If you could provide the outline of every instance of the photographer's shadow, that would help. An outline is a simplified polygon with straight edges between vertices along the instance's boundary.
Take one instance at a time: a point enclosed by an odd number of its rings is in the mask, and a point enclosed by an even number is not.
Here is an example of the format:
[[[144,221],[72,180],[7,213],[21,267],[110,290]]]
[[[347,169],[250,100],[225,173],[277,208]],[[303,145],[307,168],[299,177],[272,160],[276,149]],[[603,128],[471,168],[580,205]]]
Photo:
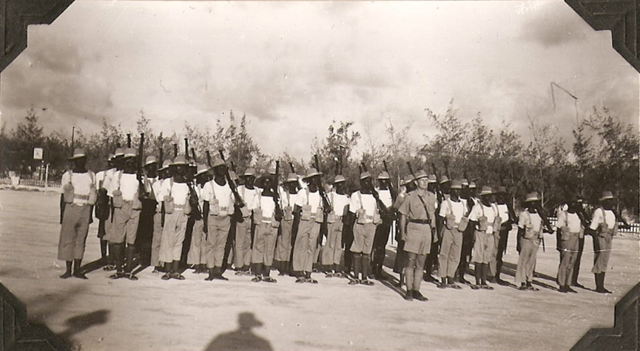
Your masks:
[[[256,319],[253,313],[244,312],[239,314],[238,319],[238,329],[227,333],[221,334],[211,341],[204,351],[238,350],[252,350],[269,351],[273,350],[269,341],[258,336],[253,333],[252,329],[264,325],[260,321]]]

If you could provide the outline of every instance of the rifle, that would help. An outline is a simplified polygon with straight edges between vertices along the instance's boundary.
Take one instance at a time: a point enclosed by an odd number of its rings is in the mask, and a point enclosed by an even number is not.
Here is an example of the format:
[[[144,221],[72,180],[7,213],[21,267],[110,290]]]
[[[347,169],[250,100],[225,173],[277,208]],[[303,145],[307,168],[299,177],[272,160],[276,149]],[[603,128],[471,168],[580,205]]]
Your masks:
[[[127,135],[127,148],[131,148],[131,135],[129,132]]]
[[[390,181],[389,188],[391,195],[393,204],[395,202],[397,195],[392,185],[391,180]],[[383,165],[386,172],[390,175],[386,161],[387,160],[383,160]]]
[[[209,168],[211,168],[212,167],[211,156],[210,157],[210,153],[207,149],[206,153],[207,163]]]
[[[283,211],[280,205],[280,196],[278,186],[279,188],[279,162],[277,159],[276,163],[274,179],[273,192],[273,199],[275,206],[275,217],[276,221],[280,221],[283,217]]]
[[[143,181],[143,172],[144,154],[143,156],[144,150],[144,133],[140,133],[140,139],[138,147],[138,158],[137,167],[137,177],[139,185],[138,186],[138,195],[140,199],[144,198],[148,195]]]
[[[331,207],[331,203],[325,191],[321,180],[318,189],[319,192],[323,202],[323,208],[325,213],[329,213],[332,209]],[[320,172],[319,163],[317,154],[315,154],[314,157],[315,166],[317,171]],[[322,179],[321,175],[320,179]],[[325,220],[326,222],[326,218],[325,216]]]
[[[235,199],[236,204],[240,207],[240,208],[245,206],[245,204],[243,200],[237,190],[236,184],[235,183],[231,178],[230,176],[228,166],[227,168],[225,164],[225,177],[230,187]],[[224,155],[223,149],[219,149],[219,153],[223,161],[226,162]]]
[[[174,158],[178,156],[178,145],[174,143],[173,145],[174,149]]]
[[[188,161],[189,159],[189,151],[188,138],[184,138],[185,150],[185,157]]]
[[[163,149],[161,146],[159,149],[159,168],[162,167],[163,163],[164,159],[163,161]]]
[[[439,174],[434,162],[431,162],[432,171],[433,171],[436,178],[436,184],[435,189],[438,203],[441,203],[443,200],[443,195],[441,191],[440,190],[440,176],[437,174]]]
[[[373,185],[373,182],[371,182],[371,186],[370,190],[377,204],[380,211],[381,216],[391,217],[391,212],[381,200],[378,193]],[[368,172],[367,166],[362,161],[361,166],[362,164],[362,169],[366,172]]]
[[[289,165],[292,173],[295,173],[295,169],[293,163],[294,162],[289,162]]]

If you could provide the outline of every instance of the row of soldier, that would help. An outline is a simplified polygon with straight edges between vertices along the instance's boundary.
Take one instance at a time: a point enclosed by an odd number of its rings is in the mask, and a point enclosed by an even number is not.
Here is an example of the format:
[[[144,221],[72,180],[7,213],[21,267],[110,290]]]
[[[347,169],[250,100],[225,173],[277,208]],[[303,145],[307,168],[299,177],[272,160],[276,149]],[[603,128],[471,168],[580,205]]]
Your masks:
[[[133,271],[137,252],[143,265],[152,265],[155,272],[164,272],[162,279],[184,280],[180,267],[181,254],[188,249],[187,262],[198,273],[208,273],[206,280],[228,280],[223,274],[232,260],[236,275],[253,275],[252,281],[277,282],[270,274],[273,266],[283,275],[293,275],[298,283],[318,283],[312,276],[314,264],[319,260],[326,277],[347,277],[349,284],[375,285],[369,277],[384,279],[383,265],[390,233],[395,227],[398,247],[394,269],[406,287],[405,300],[427,300],[420,292],[420,282],[432,280],[433,268],[438,266],[439,288],[461,289],[460,283],[468,284],[473,289],[494,289],[488,283],[508,284],[500,278],[503,256],[512,226],[517,223],[519,259],[515,279],[520,290],[537,290],[532,284],[537,252],[544,234],[554,232],[535,192],[527,194],[522,212],[516,216],[505,188],[483,186],[478,193],[474,183],[464,180],[438,179],[422,170],[408,175],[401,183],[397,197],[386,171],[375,177],[361,169],[359,189],[349,194],[345,177],[337,174],[328,193],[316,165],[302,177],[292,172],[280,183],[278,162],[260,177],[251,167],[238,178],[225,161],[222,154],[205,164],[195,164],[195,155],[189,160],[187,153],[159,162],[153,155],[142,160],[135,148],[119,148],[109,159],[109,169],[94,174],[86,169],[86,155],[82,149],[76,149],[71,159],[75,167],[62,176],[61,231],[58,258],[67,262],[63,278],[74,277],[87,279],[81,265],[93,207],[99,223],[102,256],[107,260],[106,270],[116,270],[109,278],[138,280]],[[570,286],[582,286],[576,281],[585,233],[594,235],[596,292],[606,292],[604,280],[611,244],[618,223],[610,192],[604,192],[601,205],[589,220],[578,198],[574,197],[559,209],[557,230],[560,259],[558,282],[560,292],[575,292]],[[474,261],[475,284],[464,279]],[[191,239],[187,249],[182,247],[189,232]]]

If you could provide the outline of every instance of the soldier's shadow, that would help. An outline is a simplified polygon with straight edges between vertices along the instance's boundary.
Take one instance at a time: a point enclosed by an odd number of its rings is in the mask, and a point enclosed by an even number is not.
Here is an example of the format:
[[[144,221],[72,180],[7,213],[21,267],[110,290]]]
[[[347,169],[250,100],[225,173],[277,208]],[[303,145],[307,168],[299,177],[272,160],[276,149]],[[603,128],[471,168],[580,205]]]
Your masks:
[[[104,310],[98,310],[93,312],[72,317],[66,320],[67,329],[60,333],[59,337],[65,341],[70,345],[74,344],[73,336],[86,330],[93,326],[107,323],[109,318],[110,311],[102,309]]]
[[[242,350],[271,351],[273,349],[269,341],[260,337],[253,333],[252,329],[264,325],[260,321],[256,319],[253,313],[247,312],[239,313],[238,320],[238,329],[230,332],[221,334],[215,337],[203,351]]]

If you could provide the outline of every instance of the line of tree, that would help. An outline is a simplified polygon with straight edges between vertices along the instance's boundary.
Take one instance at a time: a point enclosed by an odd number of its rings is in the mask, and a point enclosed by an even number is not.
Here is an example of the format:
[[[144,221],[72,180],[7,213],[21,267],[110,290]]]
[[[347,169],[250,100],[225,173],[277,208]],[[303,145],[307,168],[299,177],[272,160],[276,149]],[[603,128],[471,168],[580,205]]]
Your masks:
[[[213,128],[185,123],[181,134],[164,135],[153,130],[150,119],[140,110],[136,131],[124,131],[120,125],[112,125],[104,118],[101,131],[91,134],[76,131],[74,143],[76,147],[85,147],[90,156],[88,165],[90,169],[105,169],[108,154],[113,152],[117,145],[126,146],[126,134],[131,133],[133,146],[138,146],[139,133],[145,133],[145,155],[158,154],[159,147],[163,148],[165,157],[173,157],[174,143],[184,153],[184,138],[188,138],[190,148],[194,148],[199,162],[206,163],[205,151],[215,154],[221,149],[241,173],[250,165],[263,172],[273,160],[280,159],[284,173],[289,172],[289,163],[293,164],[297,173],[301,174],[314,165],[313,155],[317,154],[326,181],[330,182],[338,171],[337,161],[341,159],[342,171],[352,188],[356,188],[361,163],[365,164],[374,176],[383,170],[385,160],[394,184],[408,173],[407,162],[411,163],[415,170],[422,169],[455,178],[467,177],[478,185],[504,185],[519,199],[532,189],[543,195],[545,207],[551,209],[573,192],[582,195],[587,202],[595,203],[603,190],[611,190],[618,200],[620,210],[635,218],[638,214],[639,162],[639,138],[632,125],[623,123],[605,107],[596,108],[573,129],[573,141],[569,142],[559,137],[553,125],[541,122],[537,117],[527,115],[529,142],[525,143],[509,124],[503,122],[499,130],[493,130],[485,123],[481,114],[468,118],[460,117],[452,102],[442,115],[426,109],[425,117],[436,127],[436,134],[426,136],[419,142],[410,137],[411,123],[398,128],[391,117],[385,117],[386,139],[374,140],[366,129],[362,135],[351,121],[334,121],[328,126],[326,138],[312,140],[308,159],[297,159],[287,153],[276,155],[264,155],[247,130],[248,121],[245,114],[238,122],[232,110],[227,121],[216,120]],[[29,109],[23,122],[10,132],[3,126],[0,130],[0,175],[6,177],[9,170],[30,178],[39,162],[33,160],[33,147],[44,148],[44,162],[49,163],[49,179],[58,179],[68,167],[67,159],[71,152],[71,139],[55,131],[45,136],[34,109]]]

